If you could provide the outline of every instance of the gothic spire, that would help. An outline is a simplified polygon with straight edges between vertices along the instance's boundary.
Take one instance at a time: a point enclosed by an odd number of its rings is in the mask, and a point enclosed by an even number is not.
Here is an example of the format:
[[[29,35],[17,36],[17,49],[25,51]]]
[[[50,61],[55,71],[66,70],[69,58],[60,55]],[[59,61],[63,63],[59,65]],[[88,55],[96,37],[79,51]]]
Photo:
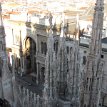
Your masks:
[[[3,53],[5,53],[0,55],[3,59],[3,55],[4,57],[6,55],[6,51],[5,38],[5,33],[3,24],[2,15],[2,11],[1,2],[0,5],[0,46],[1,44],[0,52]]]
[[[20,66],[21,70],[20,68],[21,72],[21,76],[22,75],[23,69],[23,51],[22,40],[21,29],[20,31],[20,46],[19,50],[20,56]]]
[[[58,92],[60,99],[62,97],[66,99],[66,92],[65,92],[67,89],[67,54],[65,40],[65,33],[64,29],[65,31],[64,27],[64,23],[65,25],[64,20],[64,15],[63,13],[62,19],[61,32],[59,40],[60,38],[59,42],[58,55],[58,72],[57,70],[58,74],[58,81],[59,83],[58,88]]]
[[[65,47],[65,16],[63,12],[62,17],[61,30],[59,41],[59,51],[60,49],[65,51],[66,50]]]
[[[76,20],[76,36],[75,34],[76,38],[76,39],[79,43],[79,15],[77,13]]]
[[[69,92],[70,100],[72,103],[73,107],[79,107],[80,102],[79,101],[79,93],[80,89],[79,91],[80,87],[79,89],[80,85],[79,87],[80,81],[79,83],[80,79],[80,75],[79,64],[80,59],[79,61],[79,18],[77,14],[77,16],[76,19],[77,17],[76,28],[75,37],[73,41],[72,40],[73,44],[72,49],[70,49],[68,61],[69,62],[68,65],[69,70],[68,75],[68,88]]]
[[[94,55],[101,54],[101,39],[102,35],[103,21],[103,17],[104,13],[103,12],[104,8],[103,4],[104,6],[104,0],[97,0],[95,5],[96,5],[94,9],[95,10],[94,15],[92,26],[92,35],[90,49],[90,54],[96,54]]]
[[[14,100],[13,96],[13,92],[12,81],[12,76],[8,66],[8,60],[6,50],[5,36],[4,25],[3,27],[2,13],[1,2],[0,5],[0,55],[2,62],[2,73],[1,74],[2,78],[1,76],[2,80],[2,84],[3,94],[3,98],[7,100],[7,102],[8,100],[11,105],[13,104],[13,98]]]
[[[15,77],[15,59],[13,55],[12,58],[12,85],[13,91],[13,95],[14,101],[13,99],[14,103],[13,101],[13,107],[18,107],[20,103],[18,96],[18,88],[17,83]]]
[[[61,28],[61,32],[60,36],[61,38],[66,36],[65,35],[64,29],[65,31],[64,27],[65,21],[65,16],[63,12],[62,17],[62,21]]]
[[[55,81],[55,75],[54,75],[56,71],[54,67],[55,61],[54,63],[55,58],[54,45],[54,40],[52,32],[52,15],[50,14],[49,22],[50,24],[49,36],[47,42],[47,52],[46,56],[45,69],[45,81],[44,85],[45,83],[44,87],[44,91],[43,96],[45,100],[44,105],[44,107],[50,107],[53,105],[51,104],[50,104],[55,97],[55,83],[54,85]]]
[[[99,107],[99,103],[101,95],[101,90],[102,78],[103,72],[102,70],[103,64],[101,60],[101,49],[102,51],[101,44],[102,31],[103,25],[103,11],[104,9],[103,4],[104,0],[97,0],[95,6],[95,8],[92,26],[92,34],[90,46],[90,50],[87,60],[87,62],[84,72],[83,92],[81,103],[81,107],[85,106],[92,107]]]

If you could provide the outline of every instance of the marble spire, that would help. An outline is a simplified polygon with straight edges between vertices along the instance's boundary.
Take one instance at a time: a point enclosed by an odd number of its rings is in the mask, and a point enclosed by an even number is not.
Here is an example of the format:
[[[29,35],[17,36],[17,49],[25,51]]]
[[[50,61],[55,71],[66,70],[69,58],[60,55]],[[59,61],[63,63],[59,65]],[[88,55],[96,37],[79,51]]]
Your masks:
[[[2,15],[2,11],[1,2],[0,4],[0,53],[1,53],[7,54],[5,53],[6,51],[5,38],[5,33],[3,23]],[[3,55],[4,54],[2,54],[2,55]]]
[[[45,69],[45,80],[44,87],[44,91],[43,95],[44,95],[45,102],[44,106],[47,107],[52,107],[52,101],[54,100],[55,96],[55,72],[56,72],[54,64],[55,64],[54,60],[55,62],[55,57],[54,44],[54,40],[52,30],[52,15],[50,14],[49,22],[50,24],[49,36],[47,42],[47,52],[46,56]]]
[[[80,75],[79,64],[79,25],[78,27],[79,23],[78,25],[79,21],[78,23],[79,19],[77,15],[77,20],[76,24],[77,24],[76,28],[76,32],[74,36],[76,38],[73,38],[73,42],[72,40],[73,45],[70,49],[68,61],[68,70],[69,68],[68,73],[68,87],[69,95],[69,99],[71,102],[73,106],[74,107],[79,107],[79,103],[80,105],[79,100],[79,86],[80,82],[79,84],[80,79]]]
[[[0,57],[2,61],[2,65],[1,69],[2,67],[1,72],[1,76],[2,88],[0,88],[0,91],[2,89],[3,94],[3,98],[7,100],[11,105],[12,107],[13,105],[13,99],[14,99],[13,95],[13,91],[12,84],[13,86],[12,81],[12,76],[10,71],[8,67],[8,59],[6,49],[5,36],[4,25],[3,27],[2,13],[1,2],[0,5]]]
[[[101,87],[102,81],[103,69],[102,71],[103,64],[101,60],[101,54],[102,50],[101,43],[102,34],[103,22],[103,16],[104,12],[103,14],[104,6],[103,7],[104,3],[104,0],[97,0],[95,6],[94,11],[95,9],[94,13],[92,27],[92,34],[90,46],[90,50],[87,60],[86,66],[84,72],[84,77],[83,88],[84,86],[83,90],[81,103],[81,107],[85,106],[92,107],[99,107],[100,100],[101,94]]]
[[[1,86],[0,91],[0,98],[3,98],[3,93],[2,80],[2,73],[3,63],[2,54],[0,54],[0,88]],[[2,53],[2,40],[3,42],[2,38],[3,34],[2,36],[3,29],[1,28],[3,28],[2,19],[2,13],[1,2],[0,4],[0,53]]]
[[[57,58],[58,62],[58,68],[57,72],[58,76],[58,87],[57,85],[58,89],[56,90],[58,90],[58,94],[60,98],[63,98],[61,97],[66,98],[67,83],[67,54],[65,40],[65,33],[64,29],[65,31],[64,27],[64,23],[65,25],[64,20],[64,15],[63,13],[62,18],[61,33],[60,35],[59,42],[58,57],[57,56],[58,60]]]

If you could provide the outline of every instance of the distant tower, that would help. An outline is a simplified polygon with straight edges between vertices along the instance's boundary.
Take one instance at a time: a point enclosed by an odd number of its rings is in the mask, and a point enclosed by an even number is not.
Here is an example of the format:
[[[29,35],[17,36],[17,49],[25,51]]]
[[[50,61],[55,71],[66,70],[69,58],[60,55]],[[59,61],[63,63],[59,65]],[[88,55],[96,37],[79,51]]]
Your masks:
[[[101,92],[102,77],[103,73],[102,68],[103,65],[101,59],[101,49],[102,51],[101,42],[102,33],[103,23],[103,7],[104,9],[103,4],[104,6],[103,2],[105,1],[101,0],[97,0],[96,3],[94,15],[93,22],[92,30],[92,34],[90,46],[90,51],[87,59],[87,63],[85,68],[84,73],[83,88],[81,96],[81,107],[99,107],[100,96]]]
[[[9,101],[10,104],[13,105],[13,101],[14,99],[13,94],[12,77],[11,72],[9,71],[8,64],[7,60],[8,61],[6,50],[5,37],[5,33],[2,19],[2,15],[1,2],[0,5],[0,59],[1,61],[0,62],[2,62],[2,66],[0,63],[1,67],[0,71],[1,77],[0,78],[1,78],[0,82],[1,81],[0,85],[2,82],[2,86],[0,87],[0,91],[2,91],[2,96],[3,94],[2,98],[7,99],[5,100]]]
[[[48,36],[47,45],[47,53],[46,57],[45,70],[45,77],[44,90],[43,95],[44,101],[44,105],[42,106],[47,107],[54,107],[53,104],[55,104],[56,96],[56,81],[55,83],[56,79],[56,75],[55,62],[55,57],[54,44],[54,40],[52,32],[52,15],[50,15],[49,21],[50,25],[49,38]]]
[[[57,82],[58,80],[57,85],[58,97],[62,99],[66,99],[67,89],[67,53],[65,41],[65,33],[64,29],[65,31],[64,26],[64,13],[62,17],[63,19],[62,18],[61,32],[59,40],[58,56],[57,58],[58,62],[58,68],[57,72],[58,76],[58,79]]]

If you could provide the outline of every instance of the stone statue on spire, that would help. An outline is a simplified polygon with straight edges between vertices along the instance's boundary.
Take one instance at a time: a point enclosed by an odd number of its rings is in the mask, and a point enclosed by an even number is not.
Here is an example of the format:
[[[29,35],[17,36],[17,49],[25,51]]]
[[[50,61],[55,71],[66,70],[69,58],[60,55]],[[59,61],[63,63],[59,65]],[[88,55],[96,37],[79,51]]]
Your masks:
[[[2,17],[2,12],[1,1],[0,4],[0,26],[4,25],[3,24]]]
[[[51,13],[49,15],[49,19],[50,29],[52,29],[52,21],[53,17]]]

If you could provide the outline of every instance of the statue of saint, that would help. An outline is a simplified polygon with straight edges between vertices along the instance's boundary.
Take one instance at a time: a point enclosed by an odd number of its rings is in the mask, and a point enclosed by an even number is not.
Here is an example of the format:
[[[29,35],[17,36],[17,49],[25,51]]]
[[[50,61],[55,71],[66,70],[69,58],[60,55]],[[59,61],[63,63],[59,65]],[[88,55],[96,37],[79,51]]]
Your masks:
[[[50,28],[52,28],[52,21],[53,17],[51,13],[50,12],[49,19]]]

